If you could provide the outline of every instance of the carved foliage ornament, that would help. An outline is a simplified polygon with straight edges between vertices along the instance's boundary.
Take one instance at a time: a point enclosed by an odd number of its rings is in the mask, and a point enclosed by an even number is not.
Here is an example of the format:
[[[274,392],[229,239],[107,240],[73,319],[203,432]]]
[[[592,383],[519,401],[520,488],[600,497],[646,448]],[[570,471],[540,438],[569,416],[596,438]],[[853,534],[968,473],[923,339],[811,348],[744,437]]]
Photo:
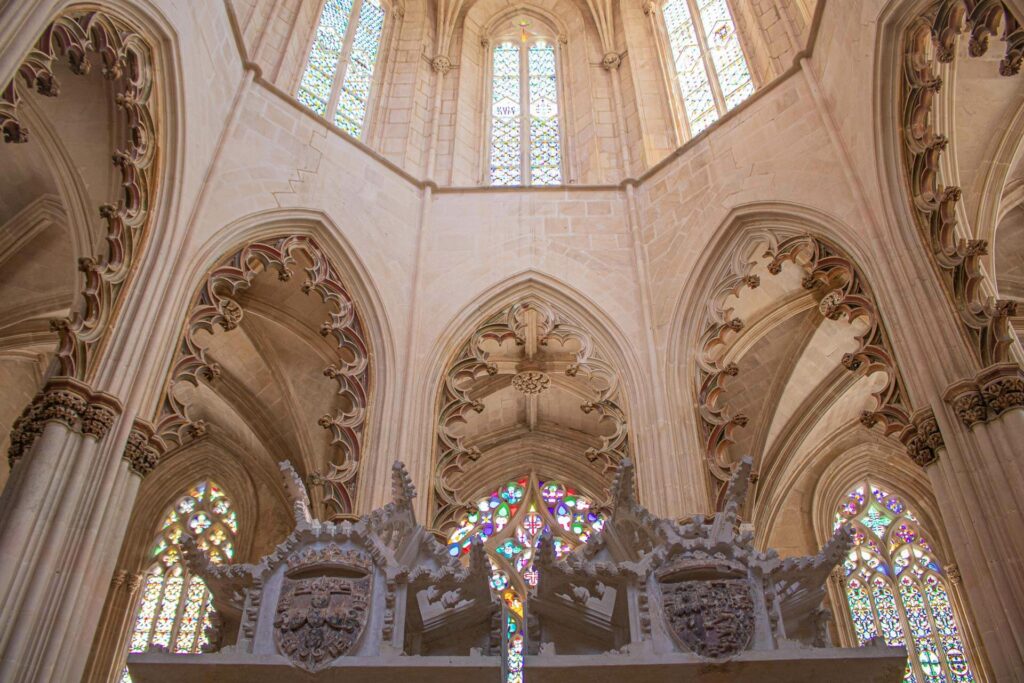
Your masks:
[[[526,345],[527,335],[535,333],[538,345],[545,346],[551,341],[567,342],[572,339],[579,347],[572,362],[561,370],[566,377],[584,379],[594,396],[579,407],[586,413],[596,413],[615,428],[609,436],[601,436],[601,445],[587,450],[584,455],[591,467],[603,473],[612,471],[628,452],[628,438],[626,414],[620,404],[618,374],[594,347],[592,336],[574,319],[545,302],[531,298],[513,305],[491,316],[473,332],[445,373],[436,431],[437,435],[434,491],[437,508],[432,526],[439,529],[450,523],[458,512],[470,506],[473,502],[457,494],[457,483],[469,465],[480,457],[480,451],[464,442],[457,429],[469,413],[484,411],[483,403],[471,397],[466,387],[467,382],[480,377],[499,374],[499,367],[490,360],[485,344],[514,340],[517,345]],[[528,394],[543,391],[552,380],[547,374],[529,370],[516,375],[531,375],[511,380],[518,390]]]
[[[59,336],[58,352],[59,374],[86,381],[90,376],[90,360],[102,343],[111,312],[115,310],[145,237],[154,191],[153,165],[156,155],[156,129],[151,109],[153,74],[151,51],[142,37],[120,22],[97,11],[79,12],[57,18],[48,26],[18,69],[15,78],[0,90],[0,123],[5,143],[23,143],[29,139],[29,132],[19,119],[18,106],[22,96],[21,85],[50,97],[59,96],[60,86],[53,72],[55,60],[65,58],[73,74],[84,75],[91,70],[90,54],[97,55],[101,61],[103,77],[112,82],[117,108],[124,120],[124,137],[112,153],[112,159],[121,176],[117,197],[97,208],[106,225],[106,254],[81,258],[78,266],[84,277],[82,308],[67,318],[53,321],[52,326]]]
[[[301,556],[289,558],[289,572],[284,578],[274,620],[274,638],[279,651],[301,668],[314,673],[338,657],[349,653],[358,641],[367,623],[373,580],[371,560],[352,551],[343,554],[337,546],[329,546],[321,551],[308,551]]]
[[[1024,48],[1024,29],[1000,0],[940,0],[906,30],[904,37],[902,98],[904,155],[914,212],[921,232],[927,241],[947,292],[975,346],[982,365],[1004,362],[1013,339],[1009,318],[1015,314],[1016,304],[1011,301],[992,301],[986,289],[980,261],[988,249],[985,240],[965,240],[956,218],[956,206],[962,194],[959,187],[942,185],[940,179],[940,160],[949,140],[935,130],[935,101],[943,82],[937,72],[939,64],[954,61],[958,36],[969,31],[969,55],[978,57],[987,51],[990,37],[999,34],[1006,43],[1006,52],[998,68],[1002,76],[1013,76],[1019,72]]]
[[[973,379],[955,383],[945,392],[945,400],[951,404],[964,426],[971,430],[977,424],[993,421],[1012,409],[1024,407],[1024,371],[1015,363],[1005,363],[991,366],[981,372]]]
[[[900,434],[900,439],[905,446],[909,457],[919,466],[926,467],[938,461],[939,457],[938,451],[945,447],[943,438],[933,412],[929,409],[922,409],[914,414],[911,421]]]
[[[754,617],[753,604],[747,579],[725,579],[711,580],[696,580],[660,583],[665,619],[674,638],[685,648],[703,657],[714,658],[730,657],[746,649],[754,630]]]
[[[11,433],[8,460],[11,467],[27,453],[48,422],[59,422],[73,431],[99,440],[105,436],[122,410],[120,402],[113,396],[100,392],[95,392],[83,383],[67,377],[59,377],[50,381],[14,423]]]
[[[324,369],[324,375],[337,382],[339,403],[350,407],[343,412],[323,414],[316,419],[318,424],[331,433],[332,443],[342,453],[326,472],[314,474],[316,481],[326,486],[325,501],[343,514],[353,510],[369,386],[369,353],[361,320],[352,298],[327,254],[311,236],[288,235],[249,244],[223,261],[208,274],[194,300],[164,394],[163,402],[155,427],[157,438],[164,442],[181,444],[206,432],[204,423],[190,419],[186,406],[175,397],[174,386],[181,381],[197,387],[201,380],[213,384],[223,370],[206,358],[205,348],[196,342],[196,333],[201,330],[211,333],[218,328],[227,332],[238,327],[245,311],[237,298],[261,272],[275,270],[280,281],[289,281],[294,275],[300,253],[308,259],[302,291],[319,297],[328,311],[319,333],[337,343],[337,360]]]
[[[875,408],[862,414],[861,421],[867,428],[880,424],[887,435],[897,434],[907,425],[909,411],[903,381],[896,365],[889,336],[880,318],[873,295],[865,279],[851,259],[830,243],[815,237],[780,230],[757,232],[742,243],[741,250],[756,242],[766,245],[763,253],[769,274],[778,275],[787,261],[804,270],[802,287],[821,293],[818,309],[822,316],[832,320],[845,319],[850,322],[860,319],[867,323],[866,328],[857,338],[858,349],[844,356],[842,363],[848,370],[865,374],[884,372],[888,381],[874,392]],[[734,429],[748,424],[747,416],[729,410],[726,387],[728,378],[737,376],[739,369],[735,363],[722,361],[721,349],[731,341],[730,335],[743,329],[744,321],[734,316],[725,301],[745,287],[753,289],[760,285],[760,276],[752,272],[757,263],[748,254],[737,252],[713,291],[707,317],[703,324],[697,357],[698,371],[698,408],[704,428],[706,460],[716,494],[716,506],[721,508],[726,485],[736,466],[728,451]]]

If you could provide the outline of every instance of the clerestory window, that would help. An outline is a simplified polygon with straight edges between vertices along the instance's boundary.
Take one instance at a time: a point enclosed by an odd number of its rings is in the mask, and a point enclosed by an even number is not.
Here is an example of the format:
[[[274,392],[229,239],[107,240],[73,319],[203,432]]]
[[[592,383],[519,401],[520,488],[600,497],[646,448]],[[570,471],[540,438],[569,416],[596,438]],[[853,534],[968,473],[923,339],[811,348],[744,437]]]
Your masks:
[[[727,0],[667,0],[662,7],[664,23],[668,36],[675,76],[686,119],[685,124],[690,137],[695,136],[754,93],[754,85]]]
[[[521,35],[501,40],[494,45],[491,56],[490,161],[489,179],[492,185],[558,185],[563,183],[558,76],[558,60],[555,41],[548,37],[532,35],[527,30],[528,22],[522,21]]]
[[[380,48],[385,16],[385,11],[379,0],[325,0],[297,95],[298,101],[355,137],[361,137],[364,128],[375,68]]]

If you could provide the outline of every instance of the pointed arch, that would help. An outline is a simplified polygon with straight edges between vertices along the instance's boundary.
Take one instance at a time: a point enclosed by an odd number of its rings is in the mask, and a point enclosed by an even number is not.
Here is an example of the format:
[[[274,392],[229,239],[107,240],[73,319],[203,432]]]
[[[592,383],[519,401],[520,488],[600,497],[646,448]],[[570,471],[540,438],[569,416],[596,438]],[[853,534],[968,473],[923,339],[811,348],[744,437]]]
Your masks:
[[[190,385],[203,392],[218,375],[219,365],[209,362],[195,334],[234,330],[248,307],[256,306],[250,313],[272,322],[275,328],[301,335],[312,348],[321,337],[336,348],[321,374],[337,384],[333,406],[326,414],[304,415],[292,411],[292,421],[316,423],[330,435],[330,447],[342,455],[325,470],[311,461],[304,463],[307,476],[324,485],[324,501],[335,506],[334,514],[354,514],[363,484],[360,474],[368,442],[376,447],[382,416],[388,409],[378,402],[391,399],[387,384],[394,381],[386,369],[393,367],[392,335],[375,287],[353,251],[345,245],[340,230],[316,211],[288,210],[256,213],[233,223],[215,236],[193,260],[191,280],[201,284],[180,294],[177,305],[186,321],[177,346],[173,348],[174,363],[159,383],[159,406],[154,407],[153,438],[160,450],[179,449],[191,439],[203,436],[205,424],[193,422],[174,387]],[[294,290],[289,296],[312,297],[309,304],[322,307],[323,321],[309,332],[277,304],[262,305],[255,301],[240,304],[236,295],[248,290],[264,270],[274,270],[281,284]],[[227,389],[237,405],[246,389],[229,375]],[[274,335],[259,333],[251,341],[258,346],[273,345]],[[289,455],[301,462],[311,457],[300,444]],[[301,430],[294,435],[298,444],[310,443]],[[247,402],[249,408],[258,409],[257,403]],[[270,367],[272,377],[282,373]]]
[[[640,440],[650,436],[634,434],[633,425],[645,423],[645,418],[631,413],[633,406],[651,405],[640,380],[639,364],[626,336],[595,302],[560,281],[532,270],[514,275],[480,294],[440,333],[426,364],[416,395],[427,410],[420,415],[430,439],[427,452],[433,453],[429,460],[419,463],[425,481],[436,482],[427,515],[439,525],[449,525],[466,495],[441,486],[441,480],[453,473],[463,477],[468,468],[478,468],[475,447],[451,432],[443,436],[439,420],[450,420],[452,426],[484,410],[480,398],[464,393],[458,385],[463,379],[493,378],[490,386],[481,385],[488,396],[516,391],[502,375],[510,377],[531,364],[531,360],[500,357],[495,366],[489,352],[508,352],[517,339],[525,345],[526,311],[537,311],[539,335],[559,338],[560,350],[570,349],[576,360],[540,361],[537,365],[542,374],[566,375],[565,370],[576,364],[575,375],[545,379],[558,390],[565,406],[574,401],[589,416],[614,427],[581,448],[584,438],[576,432],[574,449],[559,441],[554,433],[543,434],[553,455],[574,453],[581,466],[594,467],[599,473],[627,453],[641,450]],[[594,391],[572,384],[575,380],[598,381],[606,391]],[[611,477],[600,474],[593,487],[606,490]],[[495,441],[493,454],[507,453],[507,448]],[[469,478],[477,487],[489,478],[481,475]],[[572,475],[567,461],[557,476]],[[455,471],[439,472],[438,465],[446,467],[454,462]],[[484,349],[480,344],[504,346]],[[562,343],[571,336],[575,341]],[[456,382],[454,374],[462,373]]]
[[[692,415],[700,435],[709,496],[716,508],[735,461],[728,448],[736,439],[736,430],[746,427],[750,417],[730,406],[729,386],[740,371],[736,359],[760,342],[771,343],[767,336],[786,322],[791,337],[804,339],[793,347],[803,355],[823,322],[843,319],[853,325],[856,341],[842,357],[842,365],[854,375],[845,377],[841,368],[817,381],[850,387],[851,380],[881,373],[885,380],[872,389],[873,406],[858,416],[865,427],[881,425],[885,434],[901,434],[909,422],[909,401],[884,322],[870,285],[870,276],[861,268],[863,254],[846,246],[857,243],[851,230],[828,214],[796,205],[768,203],[741,206],[731,211],[693,281],[704,284],[684,294],[676,308],[669,345],[669,366],[683,368],[670,390],[679,415]],[[744,291],[758,289],[766,277],[772,288],[779,273],[790,283],[778,291],[752,295],[766,299],[752,306],[753,325],[734,314]],[[773,433],[761,432],[758,451],[764,449],[769,438],[781,443],[794,428],[809,434],[813,423]],[[844,388],[824,397],[819,409],[829,409],[843,392]],[[770,465],[778,473],[782,464],[762,460],[757,465],[760,476],[770,472],[759,470]],[[781,376],[771,381],[778,388],[787,387],[791,377]],[[809,404],[794,413],[807,415]],[[804,331],[792,325],[803,319]],[[803,401],[819,400],[809,393]]]
[[[89,250],[78,258],[78,266],[83,278],[79,308],[54,326],[59,335],[57,374],[90,381],[95,371],[95,357],[102,353],[115,317],[151,236],[156,206],[161,202],[156,195],[160,177],[170,167],[165,158],[168,134],[161,130],[164,122],[175,123],[169,112],[156,112],[162,98],[173,99],[173,69],[160,72],[169,74],[169,84],[158,83],[157,72],[175,61],[175,55],[160,55],[167,40],[160,24],[143,9],[118,4],[100,11],[90,6],[73,5],[60,9],[0,92],[0,126],[6,144],[29,143],[29,132],[19,112],[22,101],[31,89],[49,97],[59,97],[60,85],[54,68],[65,60],[74,76],[88,75],[95,61],[113,86],[110,91],[114,96],[123,135],[110,152],[120,180],[118,190],[97,208],[105,225],[106,245],[96,254]]]

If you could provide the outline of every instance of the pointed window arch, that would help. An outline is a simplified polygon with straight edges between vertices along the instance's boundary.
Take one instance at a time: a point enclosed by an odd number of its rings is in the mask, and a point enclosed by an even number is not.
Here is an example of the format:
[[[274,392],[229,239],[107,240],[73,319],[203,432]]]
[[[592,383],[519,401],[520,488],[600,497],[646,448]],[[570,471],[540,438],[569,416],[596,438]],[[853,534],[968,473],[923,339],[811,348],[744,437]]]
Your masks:
[[[499,35],[491,52],[491,77],[489,177],[491,185],[558,185],[563,183],[558,49],[556,37],[545,29],[535,33],[531,22],[523,18],[519,23],[519,35]]]
[[[748,98],[756,90],[727,0],[667,0],[661,7],[678,88],[677,95],[682,101],[689,137],[696,136],[730,110]]]
[[[364,127],[376,63],[380,49],[385,17],[385,9],[379,0],[326,0],[321,11],[320,18],[297,94],[298,101],[355,137],[361,137]]]
[[[867,480],[850,489],[835,514],[835,525],[850,524],[854,529],[855,545],[843,563],[843,586],[847,599],[850,615],[859,644],[880,636],[891,646],[906,646],[909,656],[904,680],[919,683],[963,683],[975,680],[949,595],[947,579],[933,548],[914,513],[896,496]]]
[[[165,648],[171,653],[200,653],[207,640],[205,631],[210,622],[212,611],[212,595],[200,577],[191,575],[181,561],[180,538],[186,533],[194,538],[197,546],[207,552],[212,562],[219,564],[233,561],[235,553],[238,518],[230,500],[216,483],[207,480],[197,484],[165,511],[150,552],[153,561],[143,578],[140,597],[136,607],[127,652],[144,652],[153,646]],[[131,681],[126,667],[121,681]]]
[[[468,554],[473,538],[482,539],[492,567],[491,587],[500,596],[507,608],[507,650],[505,656],[506,683],[522,681],[525,643],[523,637],[523,607],[527,593],[538,584],[539,573],[533,561],[541,536],[550,532],[556,557],[562,557],[603,528],[606,518],[596,510],[592,499],[559,480],[542,478],[534,472],[509,481],[477,501],[474,508],[464,513],[448,539],[448,551],[454,558]]]

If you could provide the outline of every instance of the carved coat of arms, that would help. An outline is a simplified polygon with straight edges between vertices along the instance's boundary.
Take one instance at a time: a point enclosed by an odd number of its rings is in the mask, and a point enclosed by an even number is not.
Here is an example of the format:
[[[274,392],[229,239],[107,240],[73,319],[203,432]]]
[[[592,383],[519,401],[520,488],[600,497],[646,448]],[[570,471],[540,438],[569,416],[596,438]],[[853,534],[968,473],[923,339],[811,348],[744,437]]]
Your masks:
[[[367,622],[373,575],[361,576],[319,576],[293,579],[285,577],[277,607],[274,624],[274,636],[278,649],[300,667],[313,672],[325,666],[338,657],[349,652],[358,640]]]
[[[662,600],[665,617],[672,633],[680,644],[699,655],[710,658],[720,658],[737,654],[746,648],[752,636],[754,624],[753,602],[751,598],[747,581],[743,579],[719,579],[715,580],[695,580],[661,584]]]

